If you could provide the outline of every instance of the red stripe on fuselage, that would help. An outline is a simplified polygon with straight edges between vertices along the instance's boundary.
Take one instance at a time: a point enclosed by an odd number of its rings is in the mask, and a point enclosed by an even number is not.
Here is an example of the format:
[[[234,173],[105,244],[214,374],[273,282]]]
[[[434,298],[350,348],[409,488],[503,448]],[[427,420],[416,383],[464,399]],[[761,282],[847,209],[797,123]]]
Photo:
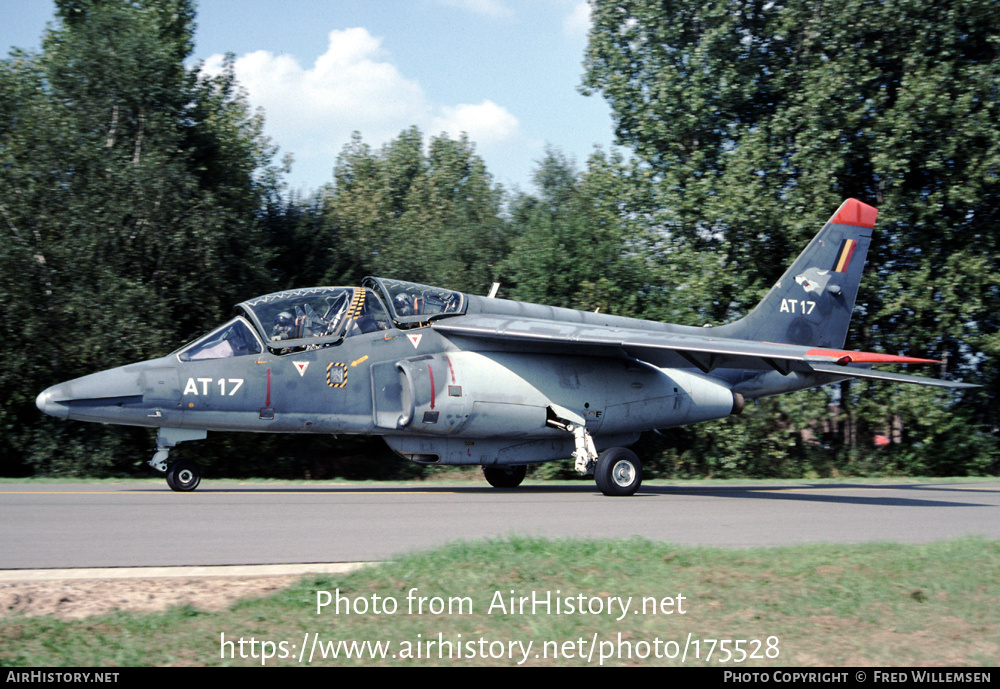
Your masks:
[[[454,368],[453,369],[452,363],[447,355],[443,355],[448,365],[451,377],[451,383],[454,384],[456,383]]]

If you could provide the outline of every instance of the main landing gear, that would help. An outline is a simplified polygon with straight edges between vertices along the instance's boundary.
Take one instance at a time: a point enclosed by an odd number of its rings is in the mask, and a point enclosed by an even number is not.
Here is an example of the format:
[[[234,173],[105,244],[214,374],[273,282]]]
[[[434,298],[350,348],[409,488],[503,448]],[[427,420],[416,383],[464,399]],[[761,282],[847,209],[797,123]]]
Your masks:
[[[483,472],[487,481],[491,486],[499,488],[514,488],[520,485],[526,475],[527,465],[509,465],[505,466],[483,466]]]
[[[574,434],[576,449],[573,454],[576,460],[575,465],[576,471],[584,475],[593,474],[598,487],[605,496],[631,496],[637,492],[642,482],[642,465],[636,454],[627,448],[619,447],[610,448],[598,455],[592,437],[581,424],[566,424],[565,430]]]
[[[207,432],[202,430],[174,429],[160,428],[157,437],[157,451],[147,463],[156,470],[166,474],[166,480],[169,487],[174,491],[183,492],[191,491],[199,486],[201,479],[200,471],[195,463],[187,460],[178,460],[168,464],[170,449],[178,443],[190,440],[199,440],[207,437]]]
[[[641,463],[635,453],[626,448],[617,447],[606,450],[598,458],[594,471],[595,482],[604,495],[613,496],[632,496],[639,488],[642,481],[642,470]]]
[[[557,418],[549,421],[549,425],[574,434],[576,448],[573,453],[576,471],[582,475],[593,475],[598,488],[605,496],[631,496],[637,492],[642,482],[642,464],[636,454],[629,449],[622,447],[610,448],[599,454],[591,437],[582,424]],[[512,466],[483,466],[483,472],[490,485],[500,488],[515,488],[522,482],[526,473],[526,464]]]

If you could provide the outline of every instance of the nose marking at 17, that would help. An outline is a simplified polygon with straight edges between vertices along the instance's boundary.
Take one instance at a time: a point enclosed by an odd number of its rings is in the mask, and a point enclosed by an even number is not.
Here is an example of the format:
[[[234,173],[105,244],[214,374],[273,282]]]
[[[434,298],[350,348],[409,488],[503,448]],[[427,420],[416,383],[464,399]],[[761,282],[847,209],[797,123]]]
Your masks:
[[[209,395],[212,390],[217,386],[219,390],[219,394],[223,396],[234,396],[244,382],[243,378],[218,379],[213,382],[213,378],[189,378],[185,386],[183,393],[185,395]],[[199,393],[199,383],[201,391]]]

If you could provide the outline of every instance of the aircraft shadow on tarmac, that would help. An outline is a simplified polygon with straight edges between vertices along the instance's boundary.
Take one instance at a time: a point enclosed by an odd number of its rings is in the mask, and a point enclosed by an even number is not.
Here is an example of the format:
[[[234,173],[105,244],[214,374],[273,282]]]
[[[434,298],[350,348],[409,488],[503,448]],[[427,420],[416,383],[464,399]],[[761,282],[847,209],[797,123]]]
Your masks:
[[[696,487],[689,488],[673,487],[651,487],[649,491],[665,495],[695,495],[730,498],[777,500],[883,506],[930,507],[984,507],[990,504],[931,499],[924,497],[906,497],[879,495],[836,494],[841,491],[908,491],[945,490],[950,489],[908,484],[839,484],[835,486],[816,484],[796,484],[768,486]]]
[[[634,497],[650,499],[658,497],[685,496],[866,505],[909,507],[989,507],[991,503],[964,502],[916,497],[921,492],[959,491],[964,495],[971,493],[997,493],[995,488],[975,488],[936,484],[790,484],[762,486],[676,486],[643,485]],[[401,495],[442,494],[509,496],[533,496],[559,494],[593,495],[597,499],[607,500],[588,482],[578,485],[556,484],[526,484],[510,489],[497,488],[486,485],[458,485],[364,486],[330,485],[311,487],[220,486],[204,487],[198,491],[198,495],[225,494],[301,494],[320,495],[397,494]],[[839,494],[851,491],[913,491],[915,496]],[[149,492],[147,488],[135,492]]]

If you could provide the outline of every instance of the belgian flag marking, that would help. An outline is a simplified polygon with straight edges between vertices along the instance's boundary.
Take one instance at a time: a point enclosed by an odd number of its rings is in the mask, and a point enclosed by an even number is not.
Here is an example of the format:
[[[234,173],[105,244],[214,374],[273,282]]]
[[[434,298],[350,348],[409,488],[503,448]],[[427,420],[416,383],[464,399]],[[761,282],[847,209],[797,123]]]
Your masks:
[[[834,272],[845,272],[848,268],[853,254],[857,244],[857,241],[853,239],[844,239],[837,253],[837,257],[832,268]]]

